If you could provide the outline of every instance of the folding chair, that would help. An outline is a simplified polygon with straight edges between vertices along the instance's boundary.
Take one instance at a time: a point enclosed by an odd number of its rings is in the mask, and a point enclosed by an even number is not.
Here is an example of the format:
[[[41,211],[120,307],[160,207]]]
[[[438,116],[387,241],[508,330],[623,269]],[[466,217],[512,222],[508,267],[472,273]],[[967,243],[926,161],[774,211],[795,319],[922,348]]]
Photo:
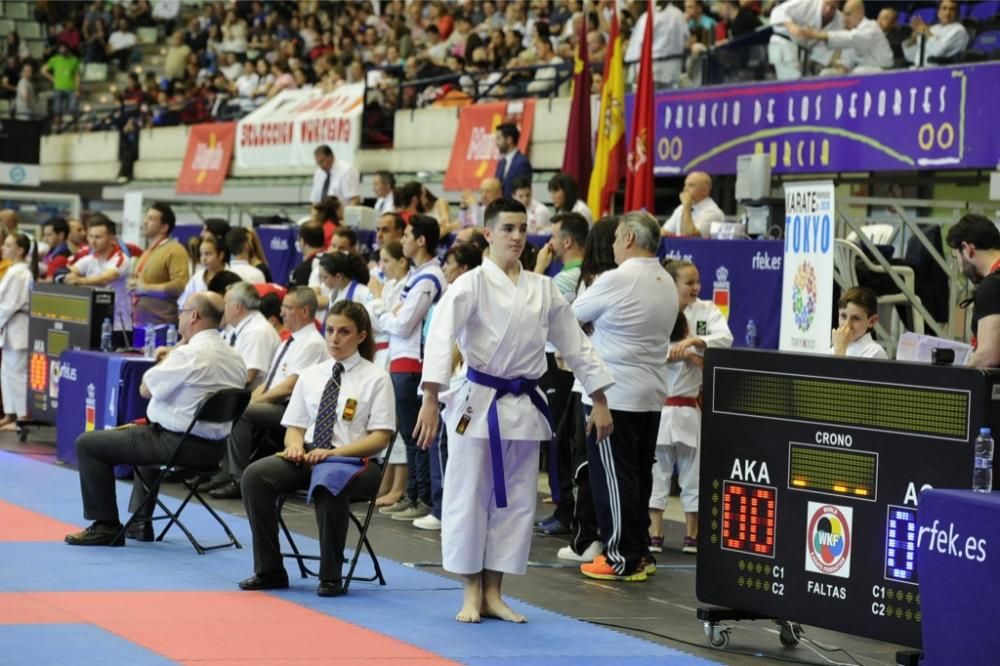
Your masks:
[[[250,400],[250,392],[243,389],[223,389],[211,396],[202,403],[170,459],[167,463],[160,466],[156,478],[150,483],[143,477],[140,466],[135,467],[134,472],[147,491],[147,499],[121,528],[114,541],[123,541],[127,530],[152,508],[151,504],[155,496],[155,503],[164,511],[164,515],[151,516],[148,521],[168,520],[167,525],[155,540],[160,542],[175,523],[180,528],[200,555],[212,550],[233,546],[243,548],[228,526],[215,510],[204,500],[199,491],[200,485],[211,478],[218,471],[218,465],[204,469],[178,465],[176,462],[196,423],[201,422],[220,424],[233,423],[241,417]],[[180,515],[192,499],[197,500],[220,525],[229,538],[229,542],[208,546],[203,546],[180,520]],[[167,473],[192,473],[196,474],[194,478],[183,482],[188,491],[186,496],[176,511],[172,511],[159,499],[158,492]]]
[[[367,501],[367,508],[362,521],[350,510],[349,517],[360,534],[354,549],[347,574],[342,577],[343,594],[347,593],[351,582],[355,579],[368,582],[378,581],[381,586],[387,585],[379,561],[367,537],[367,533],[375,508],[375,501],[384,476],[388,467],[388,462],[395,440],[395,433],[393,433],[383,455],[377,482],[370,497],[359,499],[355,502]],[[278,505],[279,524],[292,552],[281,552],[282,557],[296,559],[302,579],[311,575],[318,578],[320,574],[307,566],[305,561],[320,561],[320,556],[301,553],[282,516],[282,510],[288,497],[306,498],[305,490],[279,496]],[[361,552],[362,547],[366,550],[374,565],[374,574],[368,577],[356,576],[354,574]]]

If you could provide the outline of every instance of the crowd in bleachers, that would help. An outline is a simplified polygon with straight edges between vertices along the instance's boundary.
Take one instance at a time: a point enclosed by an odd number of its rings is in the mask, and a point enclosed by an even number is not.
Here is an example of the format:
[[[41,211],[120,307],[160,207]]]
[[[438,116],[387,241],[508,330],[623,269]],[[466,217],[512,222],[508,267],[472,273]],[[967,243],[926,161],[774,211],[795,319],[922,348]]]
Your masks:
[[[458,105],[486,99],[569,94],[570,67],[580,39],[585,40],[596,92],[600,89],[614,1],[589,2],[586,16],[580,0],[376,2],[212,2],[186,4],[173,0],[96,1],[88,3],[39,2],[32,5],[43,43],[34,50],[14,29],[7,34],[0,94],[13,101],[10,112],[26,118],[51,112],[58,131],[62,115],[78,115],[87,80],[98,80],[107,67],[109,83],[99,82],[96,105],[106,112],[83,127],[163,126],[240,117],[286,89],[316,88],[331,91],[346,83],[367,82],[367,123],[378,123],[397,109],[436,104]],[[656,3],[653,52],[658,85],[683,86],[775,76],[758,36],[768,21],[799,50],[791,56],[806,75],[850,71],[850,58],[816,38],[817,33],[848,29],[845,4],[815,26],[803,26],[815,35],[786,34],[787,21],[800,15],[793,6],[839,5],[831,0],[717,0]],[[928,40],[923,64],[975,61],[1000,56],[1000,2],[956,2],[949,0],[947,12],[928,2],[870,3],[864,10],[884,34],[894,53],[893,67],[910,67],[921,35]],[[646,2],[626,2],[619,17],[626,63],[638,61]],[[946,43],[935,36],[949,23],[955,26]],[[39,102],[39,89],[51,86],[51,103]]]

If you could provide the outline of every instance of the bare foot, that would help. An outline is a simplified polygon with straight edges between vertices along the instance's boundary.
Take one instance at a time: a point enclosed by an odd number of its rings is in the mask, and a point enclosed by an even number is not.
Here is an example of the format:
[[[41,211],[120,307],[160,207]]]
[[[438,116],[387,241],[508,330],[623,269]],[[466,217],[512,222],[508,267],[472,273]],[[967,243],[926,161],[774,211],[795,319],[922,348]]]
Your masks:
[[[375,502],[375,505],[379,507],[390,506],[399,501],[402,497],[402,493],[391,492],[378,497]]]
[[[504,602],[502,598],[496,598],[494,599],[484,599],[480,611],[481,617],[489,617],[515,623],[527,623],[527,618],[523,615],[519,614],[512,609]]]
[[[1,420],[0,418],[0,427],[15,423],[16,419],[13,417],[6,415],[5,414]]]
[[[481,618],[480,611],[474,606],[463,605],[462,609],[456,614],[456,620],[465,623],[480,623]]]
[[[0,426],[0,432],[17,432],[18,428],[16,422],[12,421],[7,423]]]

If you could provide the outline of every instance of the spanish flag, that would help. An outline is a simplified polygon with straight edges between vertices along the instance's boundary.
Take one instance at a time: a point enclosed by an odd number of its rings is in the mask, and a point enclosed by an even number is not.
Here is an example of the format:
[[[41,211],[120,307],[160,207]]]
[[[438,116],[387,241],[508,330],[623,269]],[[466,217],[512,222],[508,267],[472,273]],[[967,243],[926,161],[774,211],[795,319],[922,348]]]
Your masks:
[[[596,218],[609,214],[612,207],[613,197],[625,172],[626,153],[625,138],[625,103],[622,41],[620,35],[617,14],[613,12],[610,31],[610,47],[607,53],[603,74],[604,80],[601,95],[600,112],[594,160],[594,168],[591,175],[587,196],[588,205]]]

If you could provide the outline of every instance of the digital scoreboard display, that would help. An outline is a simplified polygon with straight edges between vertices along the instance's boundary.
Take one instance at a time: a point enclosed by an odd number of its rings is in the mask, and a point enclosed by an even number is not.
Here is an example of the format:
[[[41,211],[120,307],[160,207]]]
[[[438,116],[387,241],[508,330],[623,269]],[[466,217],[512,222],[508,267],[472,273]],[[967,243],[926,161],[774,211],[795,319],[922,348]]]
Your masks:
[[[980,426],[1000,427],[1000,374],[971,369],[746,350],[711,350],[706,354],[701,461],[697,595],[702,602],[754,615],[797,622],[915,647],[921,646],[918,553],[922,546],[917,521],[920,492],[928,487],[965,489],[971,487],[973,440]]]

